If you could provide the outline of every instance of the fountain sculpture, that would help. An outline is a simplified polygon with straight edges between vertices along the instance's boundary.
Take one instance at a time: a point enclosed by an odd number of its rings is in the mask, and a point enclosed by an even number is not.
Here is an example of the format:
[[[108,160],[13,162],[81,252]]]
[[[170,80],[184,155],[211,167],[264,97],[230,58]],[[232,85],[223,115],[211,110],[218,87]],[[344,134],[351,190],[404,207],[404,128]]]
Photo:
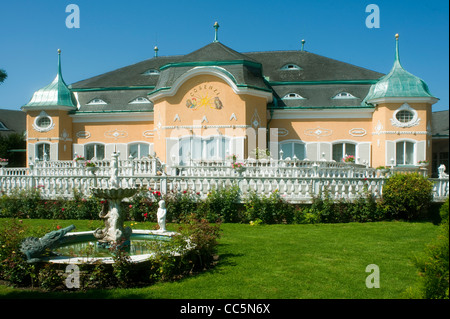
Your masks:
[[[141,262],[151,258],[153,252],[147,243],[151,241],[166,241],[178,233],[166,230],[166,209],[164,200],[160,200],[157,215],[159,230],[133,230],[129,227],[124,227],[124,221],[125,217],[121,205],[123,199],[131,197],[136,194],[138,188],[123,188],[119,182],[119,152],[114,152],[111,157],[111,174],[108,185],[104,187],[95,187],[91,189],[92,194],[99,198],[105,199],[99,217],[104,221],[104,227],[94,231],[76,232],[70,232],[76,227],[73,225],[47,234],[41,238],[29,237],[22,242],[21,250],[29,262],[38,262],[63,263],[67,264],[89,262],[100,260],[104,263],[115,263],[110,253],[112,248],[117,249],[123,249],[128,252],[133,262]],[[85,252],[87,246],[94,249],[94,256],[90,256],[89,249]]]
[[[93,188],[92,193],[97,197],[105,199],[106,201],[103,205],[102,211],[100,212],[99,217],[104,220],[104,229],[99,228],[94,231],[94,235],[100,244],[106,247],[114,244],[125,245],[128,243],[132,230],[130,227],[123,228],[124,217],[121,207],[121,203],[124,198],[131,197],[137,193],[137,188],[121,188],[118,181],[118,158],[121,153],[115,152],[112,154],[111,165],[111,173],[110,184],[108,188]]]

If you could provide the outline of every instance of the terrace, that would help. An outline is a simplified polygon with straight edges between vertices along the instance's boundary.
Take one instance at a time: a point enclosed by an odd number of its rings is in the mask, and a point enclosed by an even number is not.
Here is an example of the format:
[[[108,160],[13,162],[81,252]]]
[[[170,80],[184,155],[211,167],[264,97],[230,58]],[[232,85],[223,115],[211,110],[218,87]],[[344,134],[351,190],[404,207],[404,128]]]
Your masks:
[[[237,184],[244,195],[252,191],[265,195],[278,190],[284,199],[292,203],[311,203],[314,197],[326,189],[335,200],[343,199],[351,201],[359,195],[365,188],[377,198],[381,197],[385,180],[394,173],[418,173],[426,176],[428,171],[426,167],[391,167],[383,169],[370,168],[365,165],[350,163],[339,163],[332,161],[313,161],[293,159],[248,159],[236,162],[229,160],[190,161],[188,165],[167,167],[157,158],[148,158],[136,159],[131,158],[119,161],[118,178],[119,187],[145,187],[165,194],[171,191],[183,191],[189,189],[205,198],[210,191]],[[110,160],[92,161],[94,167],[87,166],[85,160],[61,161],[40,161],[30,162],[29,168],[6,168],[5,163],[0,168],[0,193],[9,194],[15,189],[39,189],[43,198],[53,199],[60,198],[73,198],[75,190],[86,196],[91,195],[91,187],[110,187],[111,165]],[[445,165],[440,165],[438,178],[429,178],[433,183],[433,200],[437,202],[443,201],[449,194],[449,178],[445,171]]]

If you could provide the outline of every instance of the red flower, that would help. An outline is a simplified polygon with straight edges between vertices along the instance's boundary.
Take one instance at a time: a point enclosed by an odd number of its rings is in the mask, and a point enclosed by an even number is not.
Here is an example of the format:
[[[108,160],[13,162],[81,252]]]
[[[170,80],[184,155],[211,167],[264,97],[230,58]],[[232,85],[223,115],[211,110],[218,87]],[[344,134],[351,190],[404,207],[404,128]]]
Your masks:
[[[185,194],[188,192],[185,190],[182,192]]]
[[[133,206],[134,205],[129,205],[129,208],[132,208]]]
[[[65,208],[61,208],[61,209],[64,213],[65,209]]]
[[[144,217],[147,218],[148,214],[149,213],[144,213]]]
[[[105,200],[101,200],[100,202],[101,204],[105,204],[107,202]]]
[[[57,229],[61,229],[61,226],[59,225],[56,226]]]

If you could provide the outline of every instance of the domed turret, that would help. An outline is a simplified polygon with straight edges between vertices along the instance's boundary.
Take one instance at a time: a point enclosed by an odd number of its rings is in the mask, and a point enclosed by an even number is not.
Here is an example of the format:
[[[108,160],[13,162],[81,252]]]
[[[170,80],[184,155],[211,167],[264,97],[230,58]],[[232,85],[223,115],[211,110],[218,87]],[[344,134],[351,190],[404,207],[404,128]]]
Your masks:
[[[27,104],[22,107],[22,109],[27,110],[39,108],[40,109],[48,109],[53,107],[68,109],[74,109],[76,108],[71,91],[67,86],[63,79],[61,69],[61,51],[62,50],[58,49],[58,71],[56,76],[54,80],[48,85],[40,89],[34,93],[32,99]]]
[[[424,98],[431,101],[430,102],[435,103],[438,99],[431,94],[426,83],[421,79],[405,70],[400,63],[399,52],[398,34],[396,34],[396,50],[395,61],[393,67],[389,73],[378,80],[378,82],[372,85],[366,97],[362,103],[364,105],[377,103],[381,101],[386,101],[387,99],[404,98]]]

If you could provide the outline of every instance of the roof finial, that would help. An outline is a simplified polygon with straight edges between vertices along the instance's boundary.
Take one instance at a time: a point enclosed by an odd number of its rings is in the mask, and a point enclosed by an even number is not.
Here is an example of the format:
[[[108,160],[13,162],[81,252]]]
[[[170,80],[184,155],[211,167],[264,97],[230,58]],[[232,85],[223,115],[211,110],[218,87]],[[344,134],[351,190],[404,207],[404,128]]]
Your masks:
[[[301,51],[304,51],[304,45],[306,41],[303,39],[301,40],[302,46],[301,47]]]
[[[215,35],[213,43],[214,42],[219,42],[218,37],[218,28],[220,27],[217,21],[216,21],[213,27],[214,27],[215,31]]]
[[[157,46],[155,46],[154,49],[154,56],[155,58],[158,57],[158,52],[159,50]]]
[[[399,34],[397,34],[399,33],[395,34],[396,42],[396,46],[395,63],[398,64],[400,66],[401,66],[400,62],[399,51]]]
[[[62,80],[61,64],[61,49],[59,49],[57,50],[58,54],[58,72],[57,76],[59,76]]]

